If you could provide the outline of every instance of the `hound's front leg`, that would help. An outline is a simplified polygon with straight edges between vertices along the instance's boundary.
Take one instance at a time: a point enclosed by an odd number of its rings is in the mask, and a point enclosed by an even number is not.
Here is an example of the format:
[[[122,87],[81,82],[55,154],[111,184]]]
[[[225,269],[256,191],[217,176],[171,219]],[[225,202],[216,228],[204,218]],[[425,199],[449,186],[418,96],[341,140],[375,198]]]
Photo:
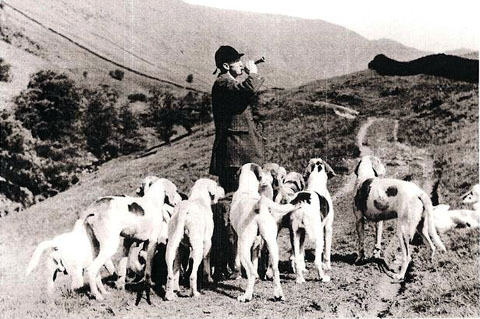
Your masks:
[[[327,222],[325,226],[325,248],[324,261],[325,259],[324,266],[325,270],[331,270],[331,253],[332,239],[333,231],[332,227],[333,219],[331,222]],[[326,217],[330,219],[330,216]]]

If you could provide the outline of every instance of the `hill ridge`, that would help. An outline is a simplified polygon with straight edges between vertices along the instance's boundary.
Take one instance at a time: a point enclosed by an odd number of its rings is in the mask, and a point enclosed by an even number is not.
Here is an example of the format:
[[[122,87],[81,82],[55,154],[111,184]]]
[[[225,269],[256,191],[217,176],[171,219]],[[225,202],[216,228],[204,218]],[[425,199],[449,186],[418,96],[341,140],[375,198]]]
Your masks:
[[[192,87],[179,84],[175,82],[163,79],[150,75],[127,66],[113,60],[93,50],[84,45],[83,45],[64,34],[52,28],[47,26],[18,9],[10,4],[2,2],[7,6],[44,28],[76,45],[78,47],[101,59],[110,63],[118,67],[122,68],[131,72],[149,79],[172,85],[176,87],[202,93],[206,93],[205,91],[197,89]],[[129,52],[129,53],[146,62],[150,63],[150,62],[138,56],[133,53]]]

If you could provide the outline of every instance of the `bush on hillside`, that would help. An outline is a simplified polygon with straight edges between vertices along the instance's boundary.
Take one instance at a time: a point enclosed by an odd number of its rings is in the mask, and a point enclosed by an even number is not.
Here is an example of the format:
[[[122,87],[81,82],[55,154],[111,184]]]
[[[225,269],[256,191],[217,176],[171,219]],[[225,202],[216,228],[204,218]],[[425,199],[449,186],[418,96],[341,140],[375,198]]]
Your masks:
[[[150,92],[152,96],[149,99],[149,121],[148,125],[154,128],[159,138],[166,142],[166,143],[170,144],[170,139],[176,132],[174,129],[176,119],[175,100],[174,96],[168,92],[162,92],[157,90],[153,90]]]
[[[0,58],[0,82],[9,82],[11,79],[11,71],[10,73],[11,66],[5,62],[3,58]]]
[[[121,154],[128,154],[143,149],[146,145],[146,141],[143,134],[139,134],[139,129],[141,125],[139,118],[134,116],[129,107],[129,104],[125,104],[120,108],[119,113],[118,133],[119,133],[120,142],[119,142]]]
[[[211,109],[211,98],[209,94],[190,91],[180,100],[186,122],[190,122],[190,125],[207,123],[212,120]]]
[[[81,97],[79,91],[74,82],[65,74],[59,74],[53,71],[48,70],[38,72],[32,76],[26,90],[23,90],[15,100],[16,106],[15,117],[22,122],[23,126],[31,131],[33,136],[42,140],[53,140],[57,141],[70,140],[79,133],[78,122],[80,115]]]
[[[133,103],[138,101],[142,102],[146,102],[147,100],[147,96],[145,94],[141,93],[135,93],[128,95],[128,99],[130,103]]]
[[[0,167],[1,177],[12,184],[27,188],[35,195],[48,192],[51,187],[42,171],[43,160],[37,156],[35,149],[36,140],[31,135],[29,131],[22,127],[21,123],[5,111],[0,112],[0,146]],[[9,192],[5,193],[8,189],[17,189],[13,187],[6,189],[2,189],[2,193],[10,199],[15,200],[21,199],[24,203],[28,196],[27,194],[13,193]]]
[[[117,69],[116,70],[110,71],[109,74],[112,78],[117,80],[122,81],[124,77],[124,71]]]
[[[176,97],[171,92],[155,89],[150,91],[150,95],[148,99],[149,108],[148,115],[145,119],[145,125],[154,128],[160,138],[169,144],[172,136],[177,133],[174,126],[183,127],[187,132],[187,134],[191,134],[193,126],[212,121],[210,96],[205,93],[194,92],[190,91],[184,97]]]
[[[119,155],[119,149],[117,133],[117,128],[119,124],[119,118],[115,105],[118,99],[118,93],[113,89],[106,85],[101,85],[98,90],[92,91],[87,91],[86,95],[88,100],[85,112],[84,121],[84,132],[86,139],[87,150],[94,154],[98,158],[102,160],[107,160]]]

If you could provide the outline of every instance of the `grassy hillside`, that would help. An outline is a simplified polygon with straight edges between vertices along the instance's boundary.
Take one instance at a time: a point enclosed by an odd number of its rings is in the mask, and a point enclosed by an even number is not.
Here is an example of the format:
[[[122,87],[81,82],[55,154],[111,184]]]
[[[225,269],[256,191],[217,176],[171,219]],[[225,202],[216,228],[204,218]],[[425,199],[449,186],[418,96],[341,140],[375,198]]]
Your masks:
[[[349,161],[358,155],[353,138],[361,122],[370,117],[398,120],[398,134],[395,141],[423,149],[433,162],[432,173],[436,182],[440,182],[439,192],[441,197],[450,202],[478,181],[478,85],[454,81],[437,77],[422,75],[404,77],[392,76],[379,76],[371,71],[363,71],[351,75],[313,82],[296,89],[288,90],[267,99],[265,134],[269,139],[270,148],[269,155],[271,160],[289,164],[291,169],[301,170],[304,165],[304,159],[319,155],[333,162],[334,167],[343,172],[350,166]],[[348,119],[337,116],[328,108],[314,105],[320,102],[328,102],[348,107],[361,113],[356,119]],[[416,172],[406,172],[404,176],[399,177],[419,178]],[[390,123],[390,127],[383,128],[387,133],[395,128]],[[408,163],[397,163],[402,166]]]
[[[59,280],[59,290],[53,298],[46,298],[42,265],[28,279],[23,276],[24,268],[34,248],[39,242],[69,229],[83,209],[98,196],[123,193],[132,195],[138,183],[144,176],[155,175],[169,178],[176,183],[181,191],[187,192],[197,178],[207,176],[214,131],[212,124],[194,128],[194,134],[149,152],[120,157],[101,166],[97,171],[83,175],[78,183],[68,190],[33,206],[20,214],[13,214],[1,219],[0,242],[0,312],[4,318],[47,316],[58,318],[76,318],[97,316],[144,317],[251,317],[268,316],[311,317],[326,316],[331,317],[374,316],[419,317],[445,316],[452,317],[479,315],[480,284],[478,278],[479,234],[477,230],[457,230],[441,236],[449,251],[430,262],[428,248],[424,245],[415,246],[413,265],[404,284],[392,283],[373,261],[361,267],[353,265],[356,238],[351,210],[354,175],[353,170],[357,158],[367,148],[387,165],[387,176],[412,179],[429,191],[436,188],[440,202],[460,207],[458,196],[478,181],[478,85],[419,75],[410,77],[382,77],[369,70],[349,75],[313,82],[296,89],[262,92],[259,101],[258,116],[263,122],[268,160],[278,162],[288,169],[302,172],[309,158],[319,156],[328,161],[339,175],[329,183],[335,209],[332,282],[326,284],[317,281],[310,249],[307,256],[309,272],[305,286],[298,286],[286,267],[288,239],[284,231],[280,236],[282,281],[287,302],[270,302],[272,282],[259,282],[256,287],[254,300],[248,304],[238,304],[235,298],[245,286],[245,280],[223,282],[207,290],[199,299],[179,298],[177,302],[163,302],[160,296],[153,296],[154,307],[142,302],[139,307],[134,307],[134,292],[109,289],[112,293],[103,304],[90,299],[84,294],[76,295],[67,291],[67,279],[62,276]],[[397,241],[394,222],[385,225],[385,261],[391,265],[398,265]],[[356,118],[339,116],[319,101],[351,108],[359,112]],[[373,227],[368,226],[367,247],[373,247]],[[365,134],[359,138],[362,127]]]
[[[65,68],[97,68],[88,56],[86,48],[107,59],[152,76],[184,84],[189,73],[193,75],[192,86],[207,91],[213,78],[212,73],[215,67],[213,58],[215,50],[221,45],[229,44],[246,53],[253,60],[265,55],[267,62],[261,68],[267,76],[267,87],[293,87],[312,80],[359,71],[377,54],[382,53],[402,61],[420,57],[426,53],[402,45],[393,41],[371,41],[341,26],[318,20],[301,19],[285,16],[231,11],[187,4],[180,0],[156,1],[120,1],[115,0],[97,1],[49,0],[40,2],[28,0],[16,1],[5,1],[4,12],[7,27],[19,26],[26,29],[25,35],[49,52],[46,57],[62,61]],[[73,42],[83,47],[74,47]]]

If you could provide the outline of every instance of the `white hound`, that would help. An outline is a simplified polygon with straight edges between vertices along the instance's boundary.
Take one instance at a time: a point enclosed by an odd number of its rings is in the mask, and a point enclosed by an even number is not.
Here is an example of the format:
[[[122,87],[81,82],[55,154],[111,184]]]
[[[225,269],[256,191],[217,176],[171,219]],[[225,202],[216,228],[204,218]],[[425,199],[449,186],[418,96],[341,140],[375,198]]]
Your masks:
[[[435,246],[433,242],[442,250],[446,250],[435,229],[432,203],[427,194],[414,183],[396,179],[379,178],[375,177],[376,173],[372,164],[372,158],[368,156],[362,158],[358,166],[358,173],[362,172],[363,181],[357,190],[354,200],[354,212],[356,219],[356,226],[359,238],[359,258],[364,258],[364,218],[373,221],[387,220],[396,218],[397,222],[397,234],[402,252],[403,260],[400,272],[393,275],[395,279],[400,280],[404,278],[409,264],[411,260],[411,254],[410,243],[422,219],[424,220],[421,234],[429,244],[432,250],[432,258],[435,251]]]
[[[462,195],[462,199],[463,203],[468,203],[473,205],[474,210],[479,210],[480,212],[480,184],[475,184],[466,194]]]
[[[47,260],[48,273],[47,290],[49,294],[53,292],[57,273],[61,272],[71,276],[71,289],[74,290],[84,286],[83,273],[84,269],[91,264],[95,255],[96,249],[89,226],[85,224],[85,219],[78,219],[75,223],[74,227],[72,231],[57,236],[50,240],[43,241],[37,246],[27,267],[26,273],[27,277],[37,265],[44,251],[48,251]],[[107,293],[102,283],[100,274],[95,278],[97,287],[103,293]],[[106,260],[105,265],[108,271],[113,274],[115,270],[111,260]]]
[[[207,280],[211,282],[211,273],[209,256],[214,225],[211,205],[217,203],[219,199],[225,196],[224,189],[211,179],[203,178],[196,181],[191,190],[189,198],[179,203],[176,207],[170,220],[168,228],[168,242],[166,250],[166,261],[168,274],[165,299],[172,300],[175,298],[174,291],[179,289],[178,282],[179,278],[180,264],[178,249],[180,244],[191,248],[190,255],[193,261],[190,278],[190,287],[192,296],[200,296],[197,287],[197,270],[203,258],[204,266],[204,271],[207,275]]]
[[[258,251],[257,247],[253,247],[261,242],[257,239],[258,234],[264,240],[269,251],[273,271],[274,291],[274,295],[275,299],[284,300],[283,291],[280,284],[280,277],[278,267],[279,252],[276,239],[277,235],[277,228],[275,219],[270,212],[270,208],[279,214],[285,214],[294,209],[294,205],[280,205],[275,203],[270,199],[265,196],[260,196],[259,189],[265,188],[268,183],[260,166],[251,162],[242,166],[239,178],[239,188],[233,195],[230,213],[230,218],[231,224],[237,234],[238,257],[246,272],[248,280],[248,285],[244,294],[238,297],[238,300],[243,302],[251,300],[255,281],[258,276],[256,266],[258,259],[258,255],[254,253],[252,262],[251,250]]]
[[[167,227],[170,217],[163,207],[168,200],[174,207],[181,199],[176,187],[172,182],[166,179],[159,179],[146,187],[144,196],[139,198],[125,197],[106,197],[97,201],[95,206],[91,208],[94,216],[88,219],[96,238],[100,245],[99,254],[87,269],[88,278],[92,294],[98,300],[103,300],[103,296],[98,291],[94,283],[96,277],[102,265],[115,254],[120,242],[120,236],[132,238],[138,241],[142,241],[146,247],[147,254],[145,272],[145,288],[147,301],[150,305],[150,294],[152,266],[155,250],[162,233]],[[140,290],[137,296],[137,305],[142,295],[144,290]]]
[[[433,213],[436,228],[439,233],[444,233],[451,230],[455,228],[480,228],[480,211],[476,210],[468,210],[464,209],[450,210],[450,206],[445,204],[441,204],[433,207],[434,215]]]

